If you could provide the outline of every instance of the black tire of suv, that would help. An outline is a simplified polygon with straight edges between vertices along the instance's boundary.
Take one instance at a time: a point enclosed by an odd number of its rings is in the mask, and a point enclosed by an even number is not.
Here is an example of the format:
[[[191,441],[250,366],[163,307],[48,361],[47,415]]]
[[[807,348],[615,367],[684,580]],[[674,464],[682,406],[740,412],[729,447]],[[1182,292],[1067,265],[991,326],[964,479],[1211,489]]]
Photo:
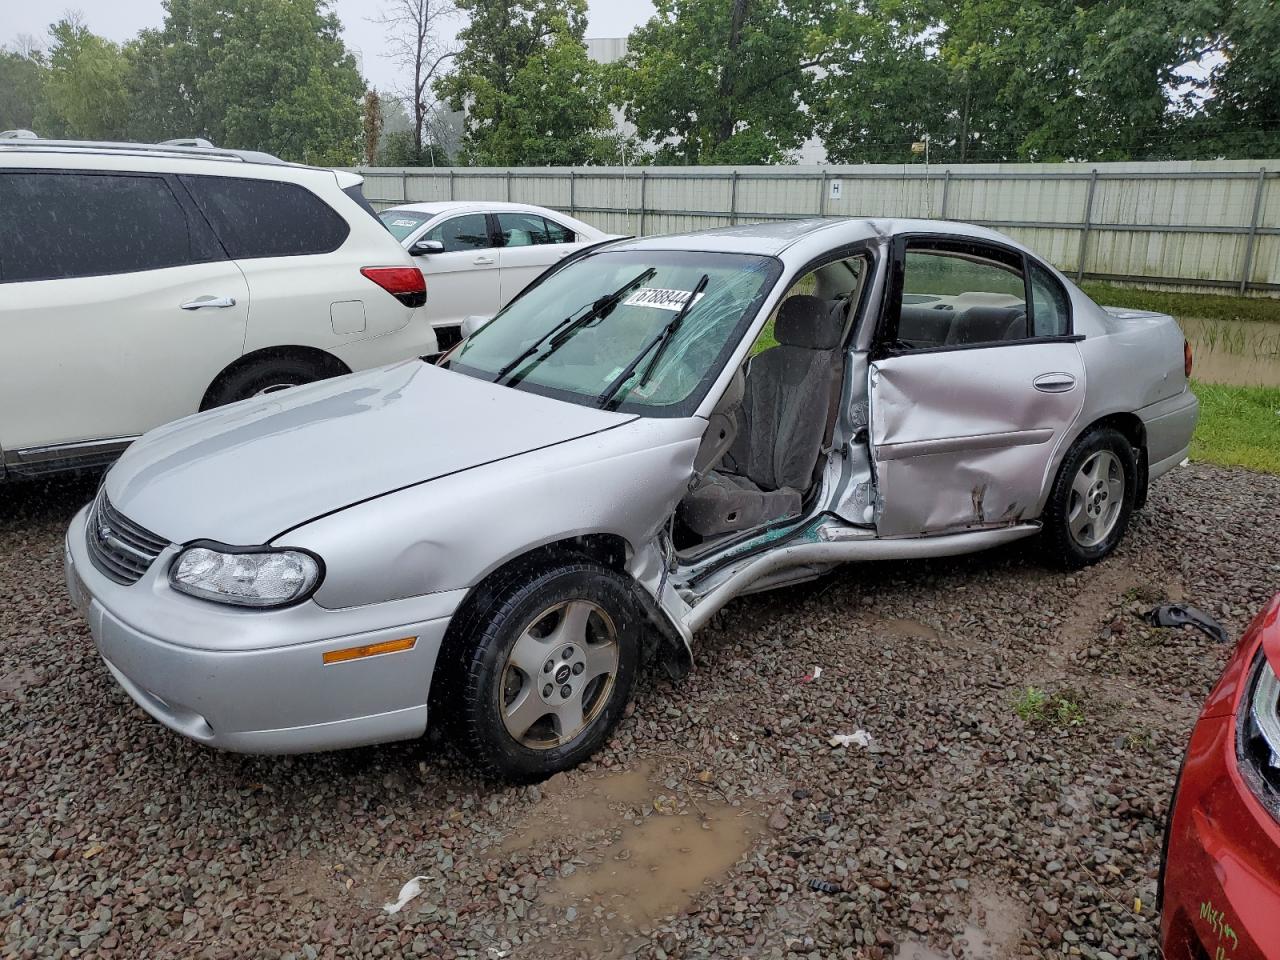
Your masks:
[[[486,774],[515,783],[536,782],[580,764],[598,750],[623,716],[640,666],[642,616],[636,604],[629,579],[611,569],[586,559],[516,572],[492,586],[451,625],[450,636],[433,680],[434,710],[460,754]],[[564,744],[534,748],[519,741],[508,731],[503,715],[508,659],[517,639],[558,605],[583,600],[604,612],[614,631],[618,656],[612,682],[597,695],[604,698],[586,719],[586,726]],[[528,693],[537,696],[536,684]]]
[[[264,357],[224,376],[210,388],[201,410],[207,410],[278,389],[302,385],[338,375],[338,371],[307,358],[286,355],[277,357]]]
[[[1097,562],[1113,552],[1126,532],[1134,507],[1138,473],[1135,453],[1127,438],[1113,428],[1099,427],[1091,430],[1078,439],[1068,452],[1060,467],[1044,512],[1041,544],[1044,557],[1051,565],[1068,570],[1079,569]],[[1123,473],[1124,487],[1120,510],[1111,529],[1099,543],[1087,546],[1080,544],[1070,529],[1069,516],[1073,501],[1073,483],[1082,467],[1098,452],[1108,452],[1118,460]]]

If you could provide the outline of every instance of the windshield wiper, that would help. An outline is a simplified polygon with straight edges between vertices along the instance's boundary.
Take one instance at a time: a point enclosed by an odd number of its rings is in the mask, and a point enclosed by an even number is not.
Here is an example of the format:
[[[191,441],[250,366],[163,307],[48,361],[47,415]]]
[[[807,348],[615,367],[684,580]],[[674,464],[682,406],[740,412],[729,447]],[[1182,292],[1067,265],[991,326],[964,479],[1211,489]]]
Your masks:
[[[559,348],[571,335],[596,318],[606,316],[628,292],[657,274],[652,266],[615,291],[597,299],[590,304],[590,310],[580,316],[576,316],[577,310],[557,323],[514,359],[502,367],[495,377],[494,383],[500,383],[538,350],[546,341],[551,340],[547,355]]]
[[[704,273],[678,312],[612,381],[596,399],[597,406],[604,408],[610,403],[650,350],[654,350],[654,354],[637,384],[637,388],[647,383],[661,357],[693,305],[709,282],[709,275]]]

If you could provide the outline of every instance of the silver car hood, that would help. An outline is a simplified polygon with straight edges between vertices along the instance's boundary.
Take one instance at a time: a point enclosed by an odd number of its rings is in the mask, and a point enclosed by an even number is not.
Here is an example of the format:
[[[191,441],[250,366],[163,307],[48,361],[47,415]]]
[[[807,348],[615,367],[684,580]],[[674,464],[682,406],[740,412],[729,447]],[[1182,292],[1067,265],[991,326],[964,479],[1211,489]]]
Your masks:
[[[248,400],[161,426],[132,444],[106,477],[105,490],[113,505],[130,520],[175,543],[208,538],[235,545],[259,545],[312,518],[379,495],[615,427],[634,420],[635,416],[607,412],[488,383],[415,360]]]

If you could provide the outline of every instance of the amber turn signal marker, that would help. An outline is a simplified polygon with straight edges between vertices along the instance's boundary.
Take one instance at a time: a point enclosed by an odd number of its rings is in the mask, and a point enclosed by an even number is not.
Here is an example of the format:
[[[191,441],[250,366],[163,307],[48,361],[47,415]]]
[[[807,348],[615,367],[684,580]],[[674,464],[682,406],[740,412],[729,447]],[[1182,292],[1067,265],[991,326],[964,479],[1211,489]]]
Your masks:
[[[324,664],[338,663],[385,654],[404,651],[412,649],[416,643],[416,637],[407,637],[373,644],[340,649],[323,653],[322,658]]]

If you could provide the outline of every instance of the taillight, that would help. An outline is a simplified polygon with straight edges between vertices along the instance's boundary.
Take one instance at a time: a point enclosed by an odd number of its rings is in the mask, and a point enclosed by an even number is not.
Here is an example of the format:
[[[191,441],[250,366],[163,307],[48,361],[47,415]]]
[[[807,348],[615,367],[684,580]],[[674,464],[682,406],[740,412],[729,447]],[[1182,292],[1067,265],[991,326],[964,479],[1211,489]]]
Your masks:
[[[1184,338],[1184,373],[1186,378],[1190,379],[1192,373],[1193,363],[1193,353],[1192,348],[1188,340]]]
[[[407,307],[420,307],[426,303],[426,286],[424,276],[418,268],[410,266],[406,267],[367,267],[360,269],[363,275],[385,290]]]

